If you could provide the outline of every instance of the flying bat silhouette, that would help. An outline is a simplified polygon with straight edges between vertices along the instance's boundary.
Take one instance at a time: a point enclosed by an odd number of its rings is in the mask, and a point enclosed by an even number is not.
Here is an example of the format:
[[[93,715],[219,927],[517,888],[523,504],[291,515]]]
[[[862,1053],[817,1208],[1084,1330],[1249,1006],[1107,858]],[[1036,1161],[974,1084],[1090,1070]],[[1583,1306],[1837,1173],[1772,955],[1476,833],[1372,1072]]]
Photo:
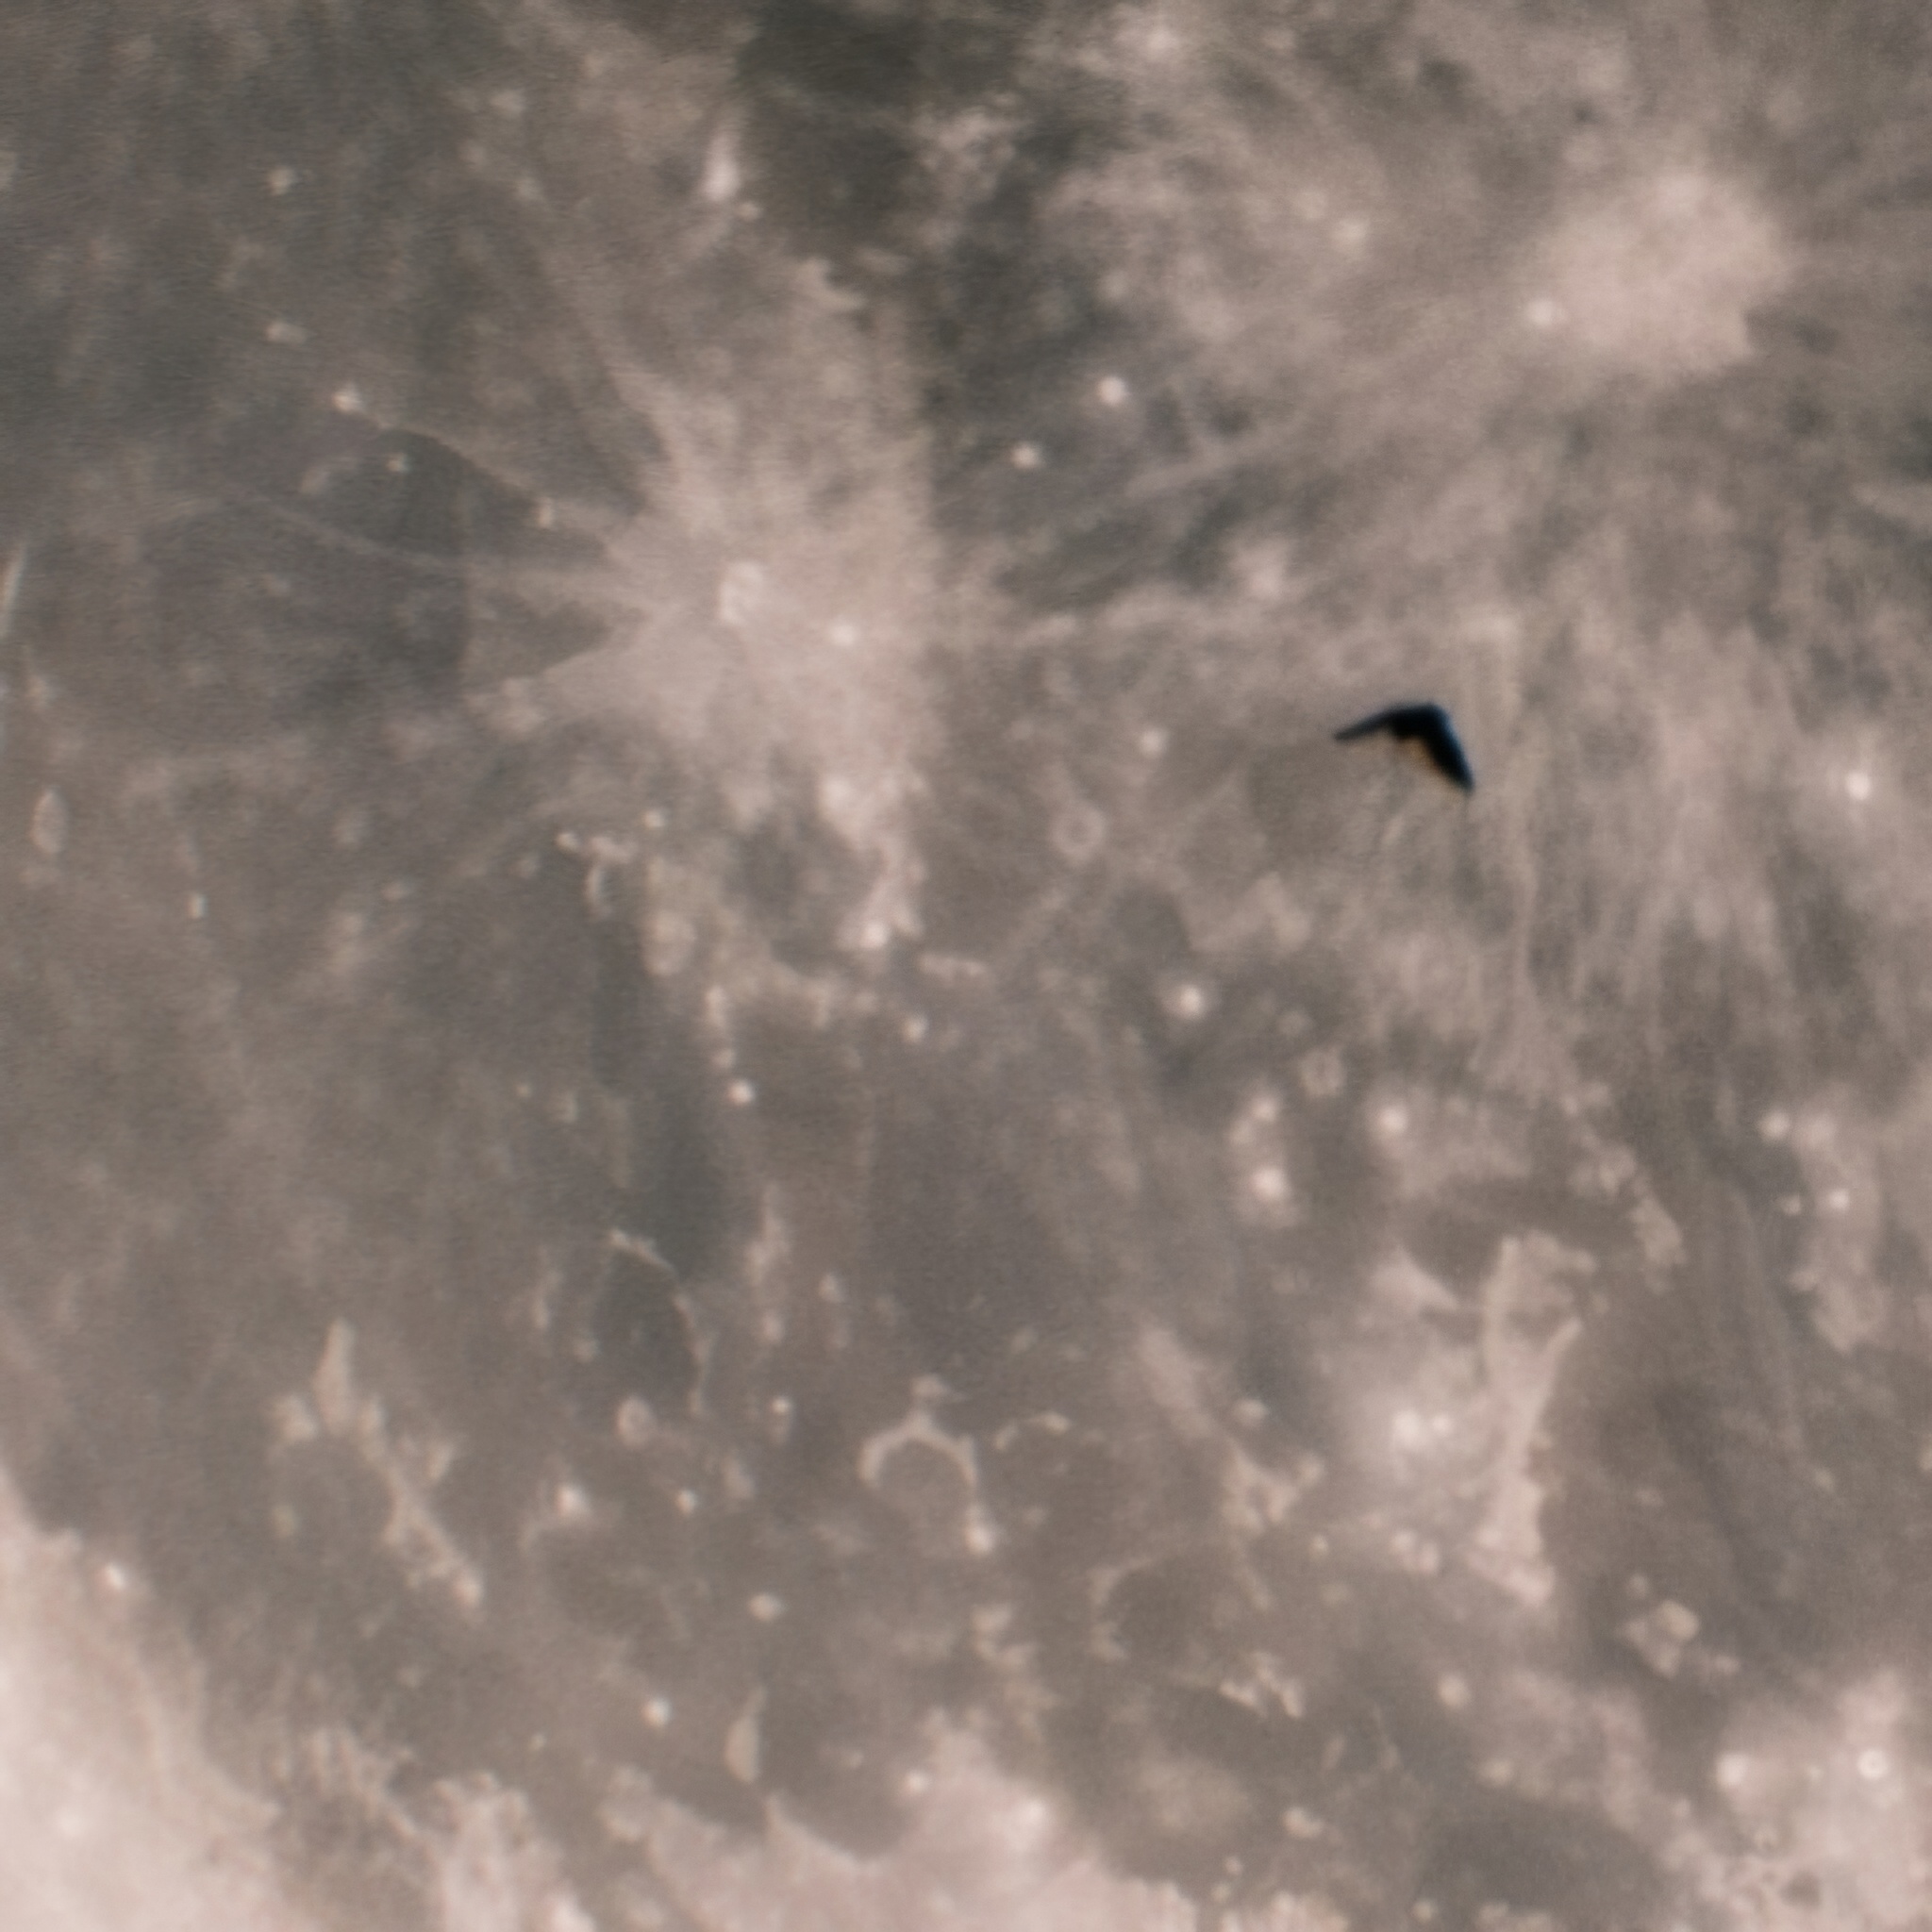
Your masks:
[[[1420,752],[1439,774],[1467,793],[1474,790],[1474,774],[1446,709],[1432,702],[1397,705],[1382,709],[1335,733],[1337,741],[1348,742],[1381,734]]]

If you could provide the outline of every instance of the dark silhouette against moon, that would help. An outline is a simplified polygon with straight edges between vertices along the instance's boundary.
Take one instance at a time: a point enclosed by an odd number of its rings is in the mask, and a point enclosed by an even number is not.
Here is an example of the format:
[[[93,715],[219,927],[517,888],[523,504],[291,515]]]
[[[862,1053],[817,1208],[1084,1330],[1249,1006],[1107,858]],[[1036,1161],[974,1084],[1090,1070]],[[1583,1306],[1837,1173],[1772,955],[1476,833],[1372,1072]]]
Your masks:
[[[1418,750],[1440,775],[1467,793],[1474,790],[1474,774],[1446,708],[1431,702],[1398,705],[1382,709],[1335,733],[1338,742],[1350,742],[1375,735],[1385,735],[1398,743]]]

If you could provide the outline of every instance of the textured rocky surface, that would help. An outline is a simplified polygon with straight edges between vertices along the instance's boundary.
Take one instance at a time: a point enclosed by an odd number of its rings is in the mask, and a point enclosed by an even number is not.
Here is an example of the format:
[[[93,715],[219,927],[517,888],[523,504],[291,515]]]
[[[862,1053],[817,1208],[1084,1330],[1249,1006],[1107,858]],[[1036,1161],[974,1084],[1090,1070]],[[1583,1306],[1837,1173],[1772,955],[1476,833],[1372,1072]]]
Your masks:
[[[1197,5],[197,0],[77,9],[24,0],[0,22],[2,562],[0,1440],[13,1487],[0,1532],[0,1840],[13,1927],[675,1932],[1888,1928],[1927,1925],[1932,1419],[1927,619],[1932,612],[1932,54],[1913,6],[1203,0]],[[1338,724],[1425,697],[1451,706],[1482,782],[1471,798]]]

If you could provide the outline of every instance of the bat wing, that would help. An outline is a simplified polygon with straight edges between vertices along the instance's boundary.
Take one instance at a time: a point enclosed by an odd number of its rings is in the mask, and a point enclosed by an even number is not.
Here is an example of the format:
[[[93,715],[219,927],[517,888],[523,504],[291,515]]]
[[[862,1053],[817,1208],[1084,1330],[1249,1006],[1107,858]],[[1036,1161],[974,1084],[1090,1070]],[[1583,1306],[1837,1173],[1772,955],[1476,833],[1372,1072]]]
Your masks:
[[[1446,709],[1434,702],[1391,706],[1336,732],[1337,741],[1349,742],[1382,734],[1399,742],[1414,744],[1426,755],[1431,765],[1441,776],[1467,792],[1474,789],[1474,774]]]
[[[1447,780],[1467,792],[1474,790],[1474,776],[1473,769],[1446,711],[1431,705],[1427,709],[1430,715],[1416,735],[1435,769]]]
[[[1337,742],[1351,742],[1379,734],[1396,735],[1398,719],[1407,710],[1414,708],[1398,707],[1374,713],[1336,732],[1335,737]]]

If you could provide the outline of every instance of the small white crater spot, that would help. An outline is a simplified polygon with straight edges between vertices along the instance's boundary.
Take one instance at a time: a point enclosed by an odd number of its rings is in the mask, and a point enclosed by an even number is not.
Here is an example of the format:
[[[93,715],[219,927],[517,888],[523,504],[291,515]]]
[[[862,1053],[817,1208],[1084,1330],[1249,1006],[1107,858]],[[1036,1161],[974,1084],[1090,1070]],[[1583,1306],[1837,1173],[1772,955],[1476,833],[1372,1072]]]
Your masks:
[[[1391,1423],[1391,1440],[1397,1449],[1407,1452],[1418,1452],[1431,1446],[1433,1433],[1425,1417],[1414,1409],[1401,1409],[1395,1414]]]
[[[1004,1822],[1005,1829],[1002,1835],[1014,1853],[1024,1853],[1037,1846],[1052,1824],[1052,1812],[1044,1801],[1035,1798],[1024,1800],[1010,1807]]]
[[[720,579],[717,602],[718,620],[728,628],[742,631],[753,623],[766,601],[767,575],[763,566],[757,561],[741,559],[728,564]]]
[[[1208,1010],[1210,1003],[1208,991],[1197,982],[1191,980],[1180,980],[1172,983],[1162,991],[1160,1004],[1171,1019],[1180,1022],[1195,1022],[1205,1017]]]
[[[699,191],[702,197],[714,206],[723,207],[735,201],[741,192],[743,181],[733,141],[728,133],[721,131],[713,137],[707,149]]]
[[[60,792],[49,788],[42,792],[34,807],[29,828],[30,841],[36,851],[44,858],[51,860],[59,857],[66,845],[71,823],[69,809]]]
[[[1257,1201],[1269,1206],[1279,1206],[1287,1201],[1291,1191],[1289,1178],[1284,1169],[1274,1164],[1256,1169],[1249,1177],[1250,1191]]]
[[[742,1712],[729,1727],[724,1740],[724,1756],[726,1767],[740,1782],[749,1785],[757,1782],[760,1773],[762,1756],[760,1727],[762,1692],[756,1693]]]

